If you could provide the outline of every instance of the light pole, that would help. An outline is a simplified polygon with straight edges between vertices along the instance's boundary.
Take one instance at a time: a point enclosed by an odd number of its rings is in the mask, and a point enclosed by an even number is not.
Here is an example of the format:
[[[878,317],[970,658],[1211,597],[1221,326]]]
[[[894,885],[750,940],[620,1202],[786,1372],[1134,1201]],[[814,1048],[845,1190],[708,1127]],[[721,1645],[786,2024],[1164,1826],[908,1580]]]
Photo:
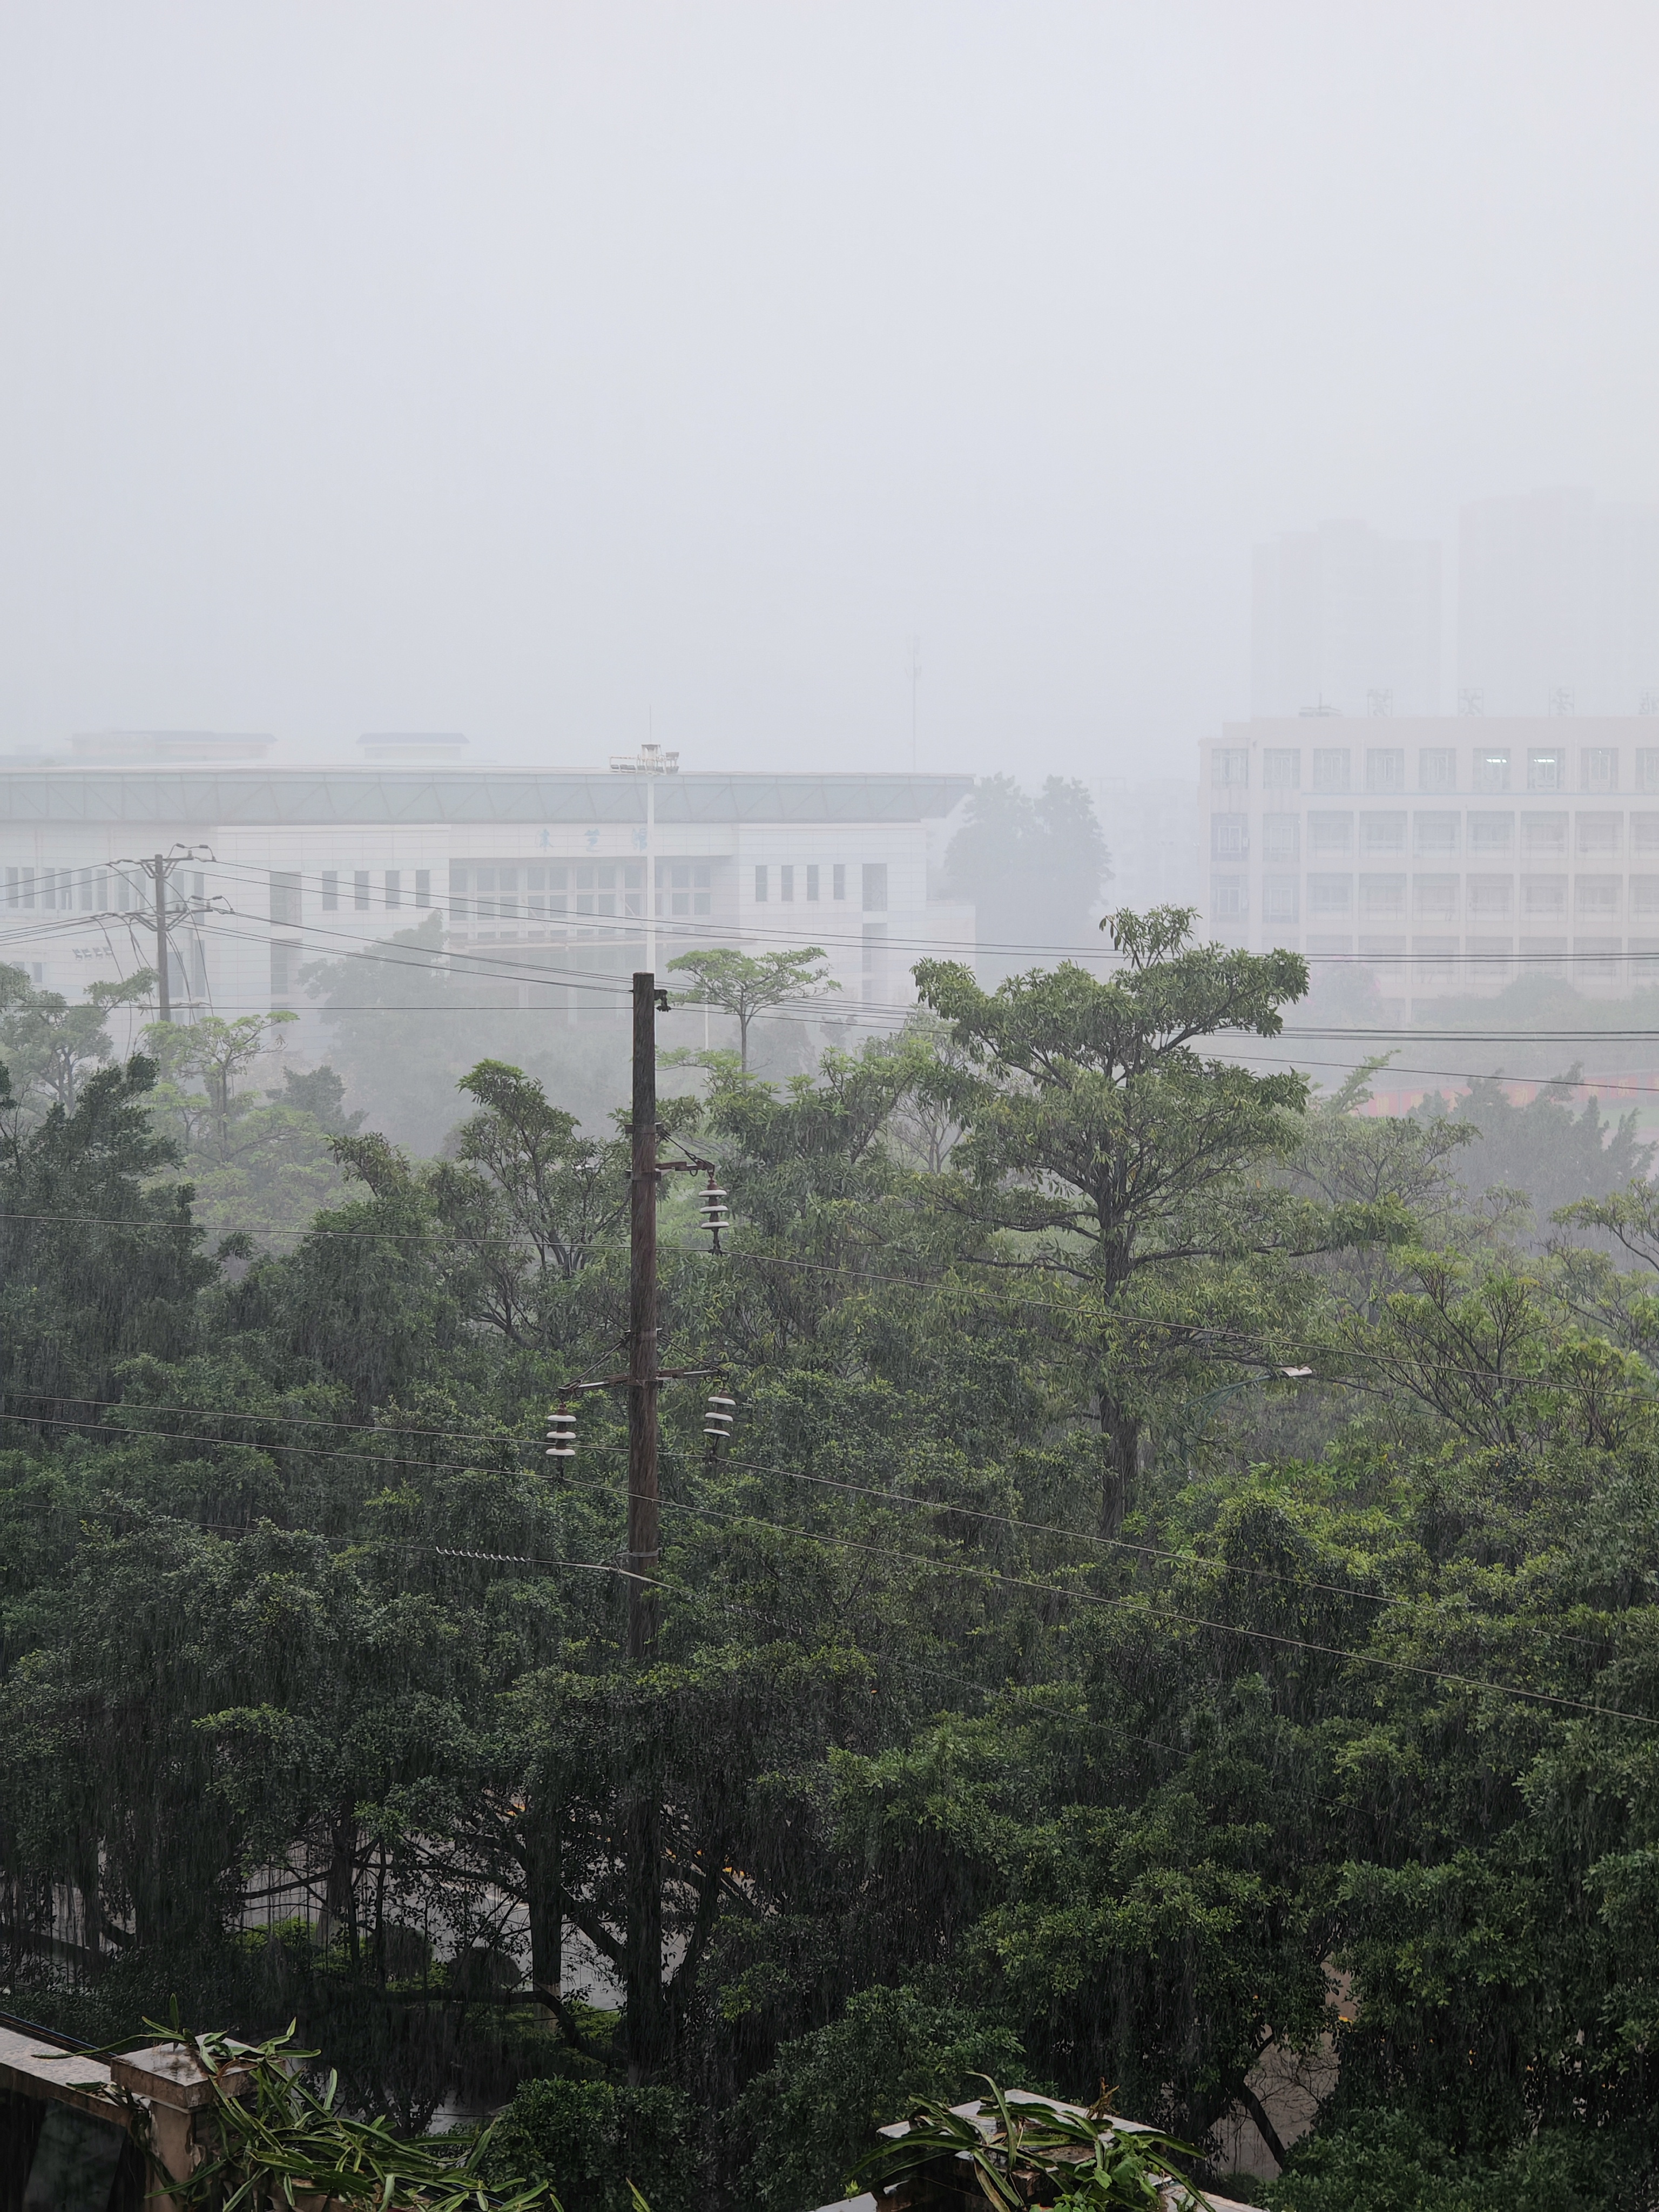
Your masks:
[[[654,797],[657,777],[679,773],[679,752],[647,743],[636,754],[611,756],[611,772],[646,777],[645,884],[645,970],[654,975],[657,969],[656,890],[654,878]]]

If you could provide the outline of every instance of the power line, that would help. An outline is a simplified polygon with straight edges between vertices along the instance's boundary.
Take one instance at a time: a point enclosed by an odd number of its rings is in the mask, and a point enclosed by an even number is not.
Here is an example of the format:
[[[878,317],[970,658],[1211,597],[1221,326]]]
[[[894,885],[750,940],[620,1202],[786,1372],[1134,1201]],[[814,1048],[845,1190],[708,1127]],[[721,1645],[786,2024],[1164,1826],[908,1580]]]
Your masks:
[[[1156,1623],[1172,1622],[1297,1650],[1597,1717],[1617,1718],[1659,1727],[1659,1717],[1486,1679],[1231,1622],[1215,1620],[1168,1606],[1124,1595],[1110,1597],[1066,1584],[1055,1584],[1011,1575],[981,1562],[941,1559],[771,1520],[764,1516],[663,1498],[663,1508],[696,1517],[763,1527],[779,1535],[797,1537],[823,1547],[888,1560],[900,1559],[927,1572],[969,1579],[985,1578],[1003,1587],[1139,1615]],[[617,1502],[625,1502],[623,1495],[604,1485]],[[579,1566],[592,1563],[548,1562],[551,1565]],[[162,1516],[193,1525],[186,1516]],[[325,1457],[362,1455],[317,1453]],[[104,1426],[97,1424],[63,1424],[74,1426]],[[393,1539],[392,1548],[410,1548]],[[318,1533],[295,1529],[290,1534]]]
[[[721,1465],[759,1476],[808,1484],[928,1513],[948,1513],[1017,1533],[1045,1535],[1178,1566],[1190,1566],[1298,1590],[1315,1590],[1350,1601],[1389,1606],[1412,1602],[1410,1596],[1369,1591],[1209,1557],[1060,1525],[1042,1523],[945,1499],[928,1499],[790,1468],[722,1456]],[[301,1443],[273,1445],[246,1438],[203,1436],[196,1431],[135,1427],[120,1423],[74,1420],[49,1415],[37,1418],[37,1425],[97,1431],[134,1441],[155,1437],[171,1443],[208,1444],[228,1449],[292,1450],[313,1458],[411,1465],[443,1472],[468,1472],[467,1463],[419,1458],[411,1454],[341,1450]],[[227,1413],[226,1409],[158,1405],[153,1407],[79,1399],[66,1401],[142,1413],[147,1411],[286,1425],[317,1425],[365,1435],[412,1435],[528,1451],[536,1449],[534,1440],[406,1427],[373,1431],[309,1417]],[[608,1480],[561,1476],[558,1487],[599,1492],[615,1501],[623,1497]],[[726,1519],[758,1517],[665,1499],[677,1510],[707,1512]],[[625,1452],[626,1445],[588,1443],[585,1453],[615,1455]],[[699,1462],[702,1455],[671,1445],[667,1455],[677,1460]],[[1563,1630],[1543,1632],[1562,1642],[1587,1643]],[[794,1524],[766,1522],[765,1525],[818,1537]],[[249,1524],[201,1522],[192,1524],[233,1529]],[[21,1423],[38,1417],[4,1415]],[[50,1510],[53,1501],[42,1501],[40,1510]]]

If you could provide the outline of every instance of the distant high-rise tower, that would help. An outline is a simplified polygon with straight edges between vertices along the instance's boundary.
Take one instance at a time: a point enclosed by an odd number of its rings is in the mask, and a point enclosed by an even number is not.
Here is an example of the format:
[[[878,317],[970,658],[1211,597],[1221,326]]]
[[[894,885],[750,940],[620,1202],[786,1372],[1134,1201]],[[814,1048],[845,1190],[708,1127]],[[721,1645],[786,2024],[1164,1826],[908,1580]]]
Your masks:
[[[1457,684],[1461,700],[1488,714],[1613,714],[1652,713],[1659,686],[1659,509],[1603,502],[1583,489],[1556,489],[1482,500],[1463,509],[1460,541]]]
[[[1328,520],[1311,531],[1286,534],[1255,552],[1252,709],[1257,718],[1330,711],[1350,714],[1433,715],[1440,707],[1441,616],[1440,549],[1435,542],[1391,540],[1360,521]]]

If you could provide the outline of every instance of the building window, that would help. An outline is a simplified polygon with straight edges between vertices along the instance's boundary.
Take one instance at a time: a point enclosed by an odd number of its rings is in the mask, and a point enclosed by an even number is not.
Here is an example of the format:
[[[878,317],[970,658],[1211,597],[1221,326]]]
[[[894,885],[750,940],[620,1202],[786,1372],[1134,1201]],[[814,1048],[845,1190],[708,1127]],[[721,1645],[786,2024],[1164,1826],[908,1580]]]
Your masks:
[[[370,904],[370,877],[368,870],[360,870],[354,872],[354,908],[358,911],[368,911]]]
[[[1216,747],[1212,753],[1212,781],[1215,785],[1242,788],[1248,784],[1248,748]]]
[[[415,890],[414,902],[416,909],[430,909],[434,903],[431,892],[431,874],[429,870],[416,870],[415,874]]]
[[[1402,748],[1372,748],[1366,749],[1366,788],[1371,791],[1390,791],[1403,790],[1405,782],[1405,753]]]
[[[808,865],[805,869],[805,898],[810,902],[818,902],[820,897],[820,868],[816,865]]]
[[[1313,811],[1308,817],[1310,854],[1315,857],[1346,855],[1352,849],[1352,813]]]
[[[832,895],[835,901],[843,901],[846,897],[846,867],[838,864],[832,867]]]
[[[862,868],[862,909],[866,912],[884,912],[888,906],[888,864],[865,864]]]
[[[1211,920],[1218,921],[1242,921],[1248,915],[1247,879],[1243,875],[1230,873],[1212,876],[1210,911]]]
[[[1530,750],[1528,755],[1528,789],[1538,791],[1553,791],[1562,787],[1564,757],[1558,749]]]
[[[1419,920],[1455,921],[1459,911],[1460,878],[1455,875],[1420,875],[1414,877],[1413,901],[1414,912]]]
[[[794,866],[791,864],[784,864],[780,866],[780,899],[785,902],[793,902],[794,898]]]
[[[710,914],[712,908],[712,863],[674,862],[656,862],[657,908],[659,915],[686,918]]]
[[[1403,920],[1406,910],[1406,879],[1403,874],[1362,875],[1359,879],[1359,898],[1361,920],[1370,921]]]
[[[1577,819],[1577,852],[1581,858],[1601,858],[1617,856],[1621,850],[1623,819],[1618,813],[1580,813]]]
[[[754,870],[754,898],[756,902],[766,902],[769,896],[768,867],[763,864],[757,865]]]
[[[1262,885],[1262,920],[1268,923],[1295,923],[1299,918],[1299,884],[1295,876],[1268,875],[1264,877]]]
[[[1508,751],[1478,749],[1474,755],[1474,787],[1485,791],[1504,791],[1510,787],[1510,756]]]
[[[1659,790],[1659,748],[1638,748],[1635,755],[1635,778],[1638,789]]]
[[[1487,922],[1510,920],[1512,913],[1514,890],[1513,879],[1509,877],[1486,877],[1473,875],[1469,878],[1467,890],[1468,914],[1472,921]]]
[[[1352,902],[1352,878],[1350,874],[1310,874],[1308,884],[1310,919],[1346,917],[1351,914]]]
[[[1216,860],[1231,861],[1243,860],[1249,852],[1248,817],[1242,813],[1217,813],[1212,815],[1212,857]]]
[[[1263,816],[1261,823],[1263,857],[1268,862],[1296,862],[1300,858],[1300,817],[1293,814],[1270,814]]]
[[[401,871],[389,870],[385,872],[384,884],[384,898],[386,909],[394,909],[401,907]]]
[[[1567,849],[1567,817],[1564,814],[1522,816],[1522,850],[1529,857],[1565,858]]]
[[[1375,812],[1360,815],[1359,823],[1361,851],[1367,854],[1403,854],[1406,848],[1406,815],[1402,812]]]
[[[1565,920],[1566,909],[1566,878],[1556,876],[1522,877],[1521,883],[1522,915],[1528,920]]]
[[[282,1000],[292,996],[301,945],[295,940],[274,940],[270,945],[270,985],[272,1000]]]
[[[1414,853],[1419,857],[1439,858],[1454,854],[1458,851],[1460,817],[1455,813],[1436,813],[1419,812],[1414,818]]]
[[[1264,749],[1262,781],[1265,787],[1275,789],[1294,789],[1299,787],[1301,752],[1299,748]]]
[[[1455,750],[1448,746],[1419,749],[1419,787],[1425,790],[1449,790],[1455,788]]]
[[[1513,850],[1515,816],[1510,812],[1472,812],[1468,818],[1468,850],[1472,855],[1507,855]]]
[[[1618,787],[1618,753],[1614,747],[1583,748],[1581,754],[1581,787],[1587,791],[1610,792]]]
[[[1576,911],[1580,921],[1608,921],[1619,918],[1621,879],[1615,876],[1580,876],[1576,883]]]
[[[321,908],[325,912],[337,912],[339,903],[338,890],[339,879],[337,871],[325,871],[321,877]]]
[[[269,881],[270,919],[272,924],[281,927],[296,927],[301,921],[301,877],[298,872],[271,872]]]
[[[1314,748],[1312,756],[1313,787],[1318,791],[1345,792],[1350,787],[1350,755],[1347,747]]]

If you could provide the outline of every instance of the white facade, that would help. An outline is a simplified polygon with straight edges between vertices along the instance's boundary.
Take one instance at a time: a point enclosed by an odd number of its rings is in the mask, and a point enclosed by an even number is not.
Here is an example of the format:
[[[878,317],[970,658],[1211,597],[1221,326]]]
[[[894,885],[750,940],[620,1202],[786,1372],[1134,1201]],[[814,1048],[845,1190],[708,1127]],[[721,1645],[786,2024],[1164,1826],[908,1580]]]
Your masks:
[[[1206,923],[1217,937],[1255,949],[1285,946],[1317,959],[1358,958],[1376,964],[1384,986],[1414,994],[1502,986],[1522,964],[1559,968],[1582,987],[1618,988],[1659,958],[1659,718],[1468,718],[1395,721],[1297,718],[1231,726],[1200,746],[1200,823],[1207,868]]]
[[[309,1004],[299,969],[436,918],[445,949],[477,975],[481,992],[576,1020],[623,1014],[622,978],[643,963],[650,885],[659,973],[675,954],[698,945],[823,946],[848,1012],[912,1001],[911,963],[928,950],[972,959],[974,909],[928,898],[928,857],[969,789],[969,779],[934,775],[665,775],[653,779],[649,823],[645,779],[601,773],[378,768],[329,769],[30,766],[0,769],[0,956],[65,995],[154,961],[144,858],[189,847],[171,878],[173,896],[216,907],[175,929],[174,998],[228,1015]]]

